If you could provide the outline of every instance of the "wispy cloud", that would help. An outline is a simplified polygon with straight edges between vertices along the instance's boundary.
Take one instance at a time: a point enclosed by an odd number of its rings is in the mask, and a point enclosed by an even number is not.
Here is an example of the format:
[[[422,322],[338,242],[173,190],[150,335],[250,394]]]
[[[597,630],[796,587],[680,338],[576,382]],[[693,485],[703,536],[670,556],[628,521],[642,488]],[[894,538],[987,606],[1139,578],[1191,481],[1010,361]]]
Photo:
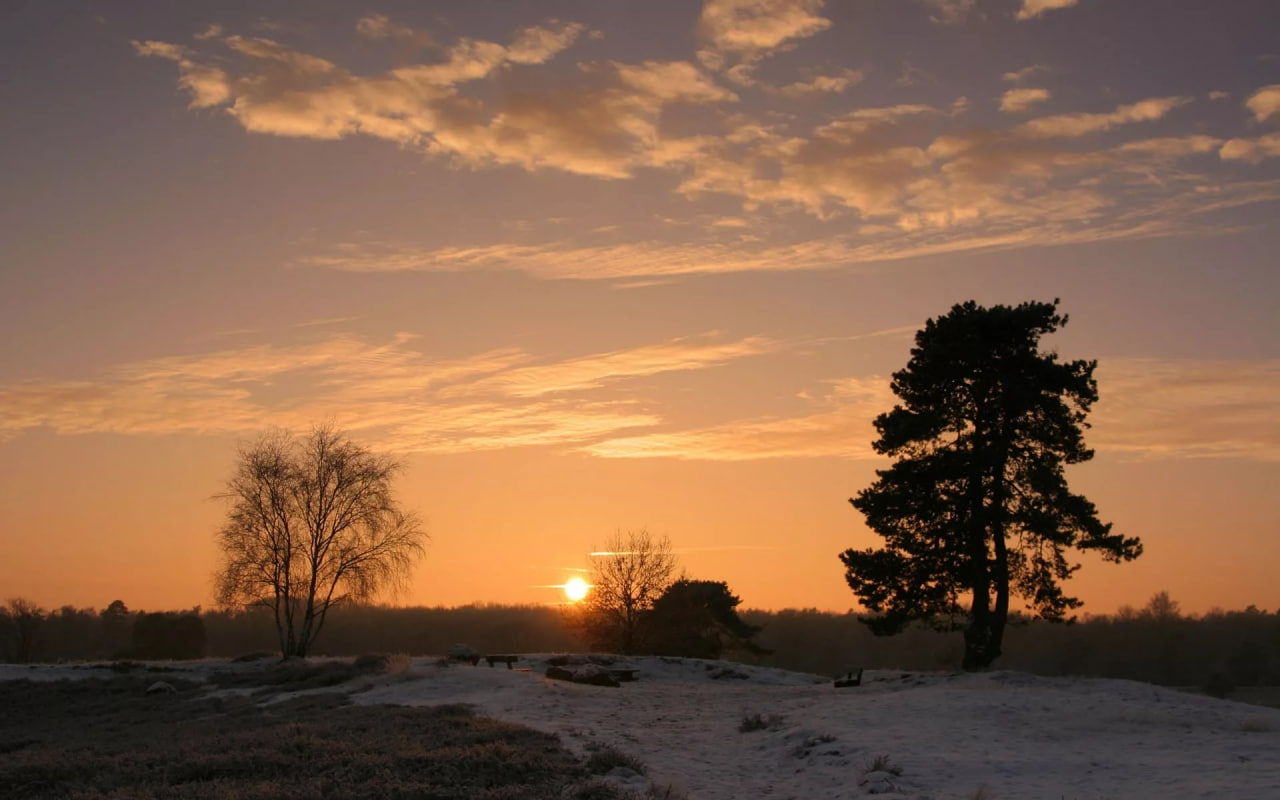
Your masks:
[[[1102,397],[1090,419],[1093,426],[1086,440],[1100,452],[1131,458],[1163,458],[1212,457],[1280,461],[1280,361],[1183,361],[1132,359],[1111,359],[1103,361],[1097,371]],[[885,378],[873,377],[832,380],[814,410],[794,417],[742,419],[700,428],[622,436],[582,446],[583,451],[607,458],[672,458],[688,460],[734,461],[775,458],[828,457],[857,460],[880,459],[869,446],[875,435],[871,421],[896,403]]]
[[[383,343],[350,336],[333,336],[305,344],[251,346],[119,365],[89,379],[29,381],[0,387],[0,438],[41,427],[62,434],[246,434],[270,425],[298,428],[328,418],[376,443],[403,451],[444,453],[529,446],[574,445],[661,423],[663,418],[630,400],[592,398],[590,391],[621,380],[713,368],[747,357],[777,351],[782,345],[760,337],[725,342],[711,335],[559,360],[545,360],[511,347],[457,359],[434,359],[416,349],[413,336],[401,335]]]
[[[1108,130],[1121,125],[1159,120],[1172,110],[1191,101],[1188,97],[1165,97],[1148,99],[1133,104],[1121,106],[1111,112],[1101,113],[1074,113],[1038,118],[1019,126],[1015,131],[1026,136],[1038,138],[1063,137],[1078,137]]]
[[[875,416],[891,408],[894,401],[887,379],[874,376],[866,379],[849,378],[828,382],[828,391],[815,403],[817,410],[798,417],[736,420],[697,429],[614,438],[584,446],[583,451],[605,458],[672,458],[688,460],[737,461],[774,458],[829,457],[852,459],[879,458],[869,446],[875,434],[872,423]]]
[[[839,114],[760,110],[761,97],[793,110],[792,97],[844,91],[863,77],[857,70],[805,72],[804,79],[772,85],[757,80],[752,71],[759,60],[830,28],[819,0],[707,0],[698,23],[704,66],[686,60],[578,62],[572,82],[538,69],[574,46],[588,29],[574,22],[549,22],[516,30],[504,43],[466,38],[430,48],[436,59],[366,76],[268,39],[218,35],[193,48],[154,41],[134,43],[138,54],[173,61],[194,108],[220,108],[253,133],[320,139],[370,135],[475,170],[511,164],[529,171],[551,170],[620,181],[658,172],[656,186],[709,208],[725,197],[740,203],[742,214],[779,219],[796,209],[826,226],[827,235],[765,246],[745,228],[739,236],[678,242],[638,239],[622,229],[610,243],[523,241],[468,247],[364,242],[309,256],[303,262],[353,271],[517,269],[546,278],[659,278],[700,273],[817,269],[995,247],[1023,247],[1185,233],[1193,193],[1265,202],[1270,195],[1253,180],[1211,175],[1177,161],[1205,156],[1212,141],[1223,161],[1254,164],[1280,154],[1278,134],[1232,138],[1175,130],[1186,96],[1151,97],[1101,111],[1049,114],[1005,127],[972,125],[964,96],[948,104],[903,103],[854,108]],[[1052,97],[1047,88],[1011,88],[999,98],[1002,111],[1023,114]],[[376,14],[356,23],[361,35],[373,42],[408,37],[408,29]],[[1245,102],[1257,121],[1273,120],[1279,91],[1267,85]],[[1069,4],[1027,2],[1021,11],[1029,18]],[[522,91],[506,91],[504,75],[520,70]],[[1032,66],[1003,75],[1019,82],[1042,67]],[[964,11],[966,3],[935,5]]]
[[[1021,20],[1034,19],[1052,10],[1069,8],[1078,4],[1079,0],[1023,0],[1015,18]]]
[[[1195,361],[1185,360],[1119,359],[1101,362],[1098,371],[1101,399],[1092,418],[1093,430],[1088,438],[1101,451],[1145,458],[1186,457],[1224,457],[1271,461],[1280,460],[1280,360]]]

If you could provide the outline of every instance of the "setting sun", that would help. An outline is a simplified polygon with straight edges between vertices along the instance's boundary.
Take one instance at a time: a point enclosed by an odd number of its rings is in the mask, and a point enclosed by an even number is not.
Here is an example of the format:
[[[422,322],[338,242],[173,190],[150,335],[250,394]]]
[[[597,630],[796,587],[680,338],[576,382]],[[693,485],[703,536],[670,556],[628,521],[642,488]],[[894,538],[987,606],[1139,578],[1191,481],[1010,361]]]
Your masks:
[[[564,585],[564,593],[571,602],[578,602],[585,598],[588,593],[590,587],[581,577],[572,577]]]

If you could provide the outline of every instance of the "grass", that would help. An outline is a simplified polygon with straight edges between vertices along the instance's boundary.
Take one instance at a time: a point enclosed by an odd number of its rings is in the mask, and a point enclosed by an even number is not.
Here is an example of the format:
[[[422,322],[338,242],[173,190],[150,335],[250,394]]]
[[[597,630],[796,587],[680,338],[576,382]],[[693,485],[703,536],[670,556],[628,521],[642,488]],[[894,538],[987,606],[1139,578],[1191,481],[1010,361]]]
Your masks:
[[[264,706],[247,697],[208,697],[200,686],[189,681],[169,680],[180,690],[174,694],[146,696],[149,675],[126,674],[106,679],[42,682],[0,681],[0,798],[107,798],[138,800],[175,797],[220,800],[232,798],[427,798],[435,800],[506,800],[531,797],[575,797],[590,780],[587,770],[552,735],[478,716],[458,705],[427,708],[350,705],[344,694],[319,692]]]

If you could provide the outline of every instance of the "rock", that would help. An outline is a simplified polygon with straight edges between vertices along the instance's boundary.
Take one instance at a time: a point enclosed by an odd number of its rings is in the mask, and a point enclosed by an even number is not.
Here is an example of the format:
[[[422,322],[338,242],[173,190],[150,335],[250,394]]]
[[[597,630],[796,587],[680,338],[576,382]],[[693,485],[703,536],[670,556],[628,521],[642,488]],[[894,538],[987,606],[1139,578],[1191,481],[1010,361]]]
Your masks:
[[[560,680],[589,685],[612,687],[619,687],[620,685],[607,671],[596,665],[589,664],[570,669],[566,667],[552,665],[547,668],[545,676],[551,679]]]
[[[146,695],[161,694],[172,694],[178,691],[172,684],[164,681],[156,681],[146,688]]]
[[[546,669],[545,676],[548,678],[557,680],[570,681],[574,681],[574,672],[562,666],[552,665]]]

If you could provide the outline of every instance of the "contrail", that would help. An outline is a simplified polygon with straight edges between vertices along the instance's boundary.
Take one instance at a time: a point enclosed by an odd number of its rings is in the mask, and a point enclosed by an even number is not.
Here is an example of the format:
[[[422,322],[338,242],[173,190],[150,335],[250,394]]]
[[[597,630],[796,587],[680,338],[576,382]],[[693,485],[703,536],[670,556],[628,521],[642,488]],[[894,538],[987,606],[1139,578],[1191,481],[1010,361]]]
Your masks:
[[[776,550],[781,548],[773,546],[728,545],[724,546],[693,547],[681,548],[673,548],[671,552],[677,553],[728,551]],[[595,557],[635,555],[641,554],[637,551],[595,551],[587,553],[588,557]]]

